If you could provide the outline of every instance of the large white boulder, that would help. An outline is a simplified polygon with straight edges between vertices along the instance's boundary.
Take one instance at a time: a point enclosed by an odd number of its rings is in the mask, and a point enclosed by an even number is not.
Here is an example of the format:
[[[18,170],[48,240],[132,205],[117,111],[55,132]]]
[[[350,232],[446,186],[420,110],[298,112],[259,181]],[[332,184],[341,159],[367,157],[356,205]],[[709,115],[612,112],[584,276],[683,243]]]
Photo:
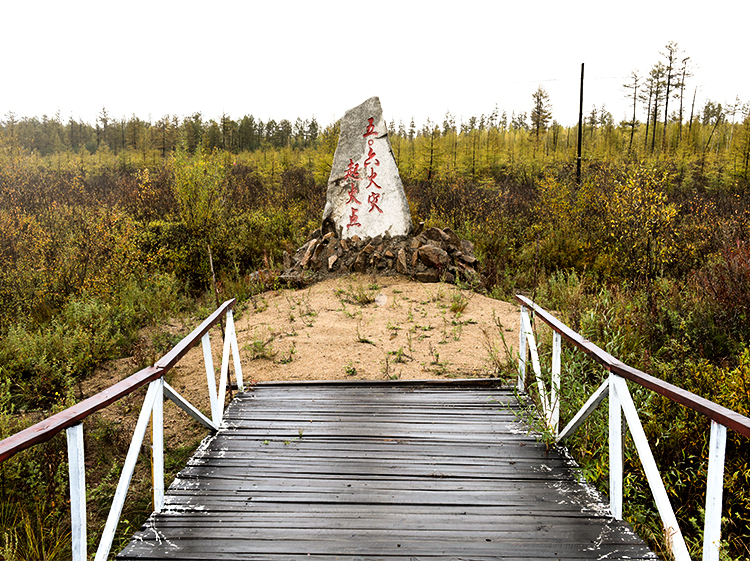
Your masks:
[[[340,123],[340,135],[327,188],[327,198],[323,216],[323,234],[334,232],[340,239],[347,239],[357,235],[360,239],[373,238],[382,235],[398,236],[411,234],[412,224],[409,207],[389,140],[380,102],[378,97],[372,97],[360,105],[346,112]]]

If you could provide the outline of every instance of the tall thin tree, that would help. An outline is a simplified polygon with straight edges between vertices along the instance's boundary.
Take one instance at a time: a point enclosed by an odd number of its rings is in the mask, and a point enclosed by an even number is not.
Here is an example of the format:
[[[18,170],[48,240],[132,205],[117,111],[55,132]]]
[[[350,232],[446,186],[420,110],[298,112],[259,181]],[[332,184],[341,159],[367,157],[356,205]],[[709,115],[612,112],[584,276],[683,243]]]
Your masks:
[[[678,145],[681,140],[683,121],[683,113],[684,91],[687,77],[692,76],[688,68],[690,57],[685,57],[681,62],[680,96],[679,124],[678,135]]]
[[[670,94],[670,89],[675,77],[674,73],[679,51],[678,45],[673,41],[669,41],[666,46],[666,52],[661,54],[665,57],[667,64],[665,68],[666,82],[665,102],[664,123],[664,127],[662,137],[662,150],[666,150],[666,141],[668,129],[668,105]]]
[[[631,71],[631,82],[622,86],[627,89],[632,89],[632,93],[627,96],[632,98],[633,106],[633,115],[630,124],[631,129],[630,134],[630,138],[628,150],[629,154],[631,152],[634,136],[634,132],[636,124],[636,112],[638,96],[638,89],[641,78],[637,71]]]
[[[660,107],[660,103],[664,98],[664,85],[665,67],[660,61],[651,69],[650,76],[653,82],[653,128],[651,150],[652,154],[655,150],[655,146],[657,129],[657,121]]]

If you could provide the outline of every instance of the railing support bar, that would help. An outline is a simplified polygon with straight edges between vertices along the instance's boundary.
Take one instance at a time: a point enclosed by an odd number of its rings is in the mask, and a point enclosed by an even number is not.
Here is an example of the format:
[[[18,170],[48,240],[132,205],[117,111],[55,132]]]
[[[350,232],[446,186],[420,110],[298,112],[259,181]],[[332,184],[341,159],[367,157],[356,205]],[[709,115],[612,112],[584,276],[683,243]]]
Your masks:
[[[517,391],[522,394],[525,390],[525,383],[527,359],[527,345],[526,336],[524,328],[524,317],[527,313],[527,310],[525,306],[521,306],[520,311],[519,347],[519,374],[517,384]]]
[[[226,316],[227,322],[227,337],[229,338],[234,362],[235,375],[238,389],[240,392],[244,392],[244,384],[237,339],[235,326],[233,318],[233,313],[231,309],[229,309]]]
[[[189,415],[207,428],[212,431],[218,431],[218,425],[216,425],[176,391],[168,383],[164,382],[164,395],[168,398]]]
[[[234,361],[235,375],[237,379],[238,389],[242,390],[242,372],[239,363],[239,353],[233,319],[231,311],[227,311],[227,328],[225,332],[220,381],[218,400],[219,411],[223,417],[223,412],[228,375],[230,354],[233,356]]]
[[[610,381],[607,378],[591,396],[579,411],[563,430],[557,438],[557,442],[563,441],[572,435],[583,423],[589,416],[609,394]]]
[[[521,330],[526,332],[526,339],[531,356],[533,369],[537,386],[538,393],[544,416],[545,422],[549,425],[550,413],[549,398],[542,378],[541,367],[536,343],[530,319],[528,314],[522,314],[521,319]]]
[[[712,420],[710,434],[705,517],[703,552],[703,561],[710,561],[719,560],[719,556],[721,529],[721,517],[722,507],[724,466],[726,443],[726,426]]]
[[[156,396],[160,389],[159,378],[149,384],[148,389],[125,461],[118,485],[116,489],[112,504],[95,558],[96,562],[106,560],[109,554],[126,496],[143,440],[146,432]]]
[[[72,561],[87,561],[87,537],[86,504],[85,466],[84,453],[83,424],[79,423],[66,429],[68,452],[70,491],[72,550]]]
[[[610,401],[613,390],[617,395],[645,473],[665,530],[665,538],[674,560],[690,560],[690,556],[662,480],[636,409],[625,380],[621,377],[613,374],[609,376],[613,383],[610,393]]]
[[[153,494],[153,506],[154,512],[159,512],[163,509],[164,501],[164,441],[163,437],[164,433],[163,412],[163,397],[164,377],[153,382],[158,388],[154,401],[152,416],[152,472]]]
[[[621,402],[615,381],[618,377],[610,374],[609,381],[610,385],[609,398],[609,482],[610,509],[613,517],[618,520],[622,520],[623,498],[623,462],[622,429],[622,415]]]
[[[551,389],[550,398],[551,412],[549,424],[555,435],[557,436],[559,431],[560,405],[560,386],[561,364],[561,352],[562,342],[561,335],[557,332],[553,330],[553,350],[552,359],[551,382]]]
[[[219,410],[216,386],[216,378],[214,366],[211,345],[208,331],[202,338],[202,347],[204,355],[204,361],[207,377],[207,381],[213,425],[218,426],[220,422],[221,415]]]

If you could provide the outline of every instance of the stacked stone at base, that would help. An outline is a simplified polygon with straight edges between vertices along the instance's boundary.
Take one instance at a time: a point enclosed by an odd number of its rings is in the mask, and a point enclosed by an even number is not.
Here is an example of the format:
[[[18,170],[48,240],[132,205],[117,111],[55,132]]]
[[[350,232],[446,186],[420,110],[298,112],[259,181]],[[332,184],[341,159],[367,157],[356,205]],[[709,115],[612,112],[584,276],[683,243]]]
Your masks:
[[[376,275],[404,275],[421,282],[431,283],[436,282],[463,283],[476,288],[484,286],[485,278],[481,275],[472,242],[460,239],[450,228],[442,229],[431,227],[415,236],[382,237],[361,239],[357,236],[346,239],[337,238],[333,232],[323,234],[321,228],[314,232],[306,243],[292,256],[284,253],[285,271],[281,277],[291,284],[298,285],[353,273],[362,273]]]

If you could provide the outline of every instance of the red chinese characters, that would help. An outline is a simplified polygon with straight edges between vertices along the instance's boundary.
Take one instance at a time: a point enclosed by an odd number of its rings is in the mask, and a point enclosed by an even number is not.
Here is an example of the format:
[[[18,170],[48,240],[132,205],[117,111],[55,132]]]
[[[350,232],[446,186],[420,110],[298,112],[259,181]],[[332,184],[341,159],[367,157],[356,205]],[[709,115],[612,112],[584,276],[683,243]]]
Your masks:
[[[349,224],[347,224],[347,228],[349,228],[353,226],[361,227],[361,225],[358,221],[359,219],[357,215],[357,213],[359,209],[357,208],[352,207],[351,210],[351,215],[349,219]]]
[[[374,129],[374,118],[370,117],[369,119],[368,117],[368,124],[366,130],[366,131],[363,135],[363,137],[365,137],[373,135],[377,135],[377,133]]]
[[[375,139],[371,138],[368,141],[368,152],[367,157],[364,163],[364,168],[365,178],[370,180],[365,189],[373,188],[382,189],[375,181],[377,174],[375,170],[380,164],[375,151],[373,147]],[[362,137],[376,137],[378,133],[375,131],[374,118],[368,118],[368,124]],[[375,209],[382,213],[382,211],[376,204],[380,196],[379,194],[373,202],[372,195],[368,201],[371,205],[369,212],[371,212]]]
[[[344,179],[353,179],[358,180],[360,179],[359,172],[359,163],[355,164],[351,158],[345,174]]]
[[[347,229],[353,227],[361,227],[360,219],[358,215],[360,208],[352,205],[363,205],[356,197],[360,192],[359,184],[361,180],[368,179],[368,183],[364,189],[368,190],[372,188],[383,189],[374,181],[378,174],[374,168],[381,166],[374,147],[378,133],[375,129],[374,118],[370,116],[363,137],[367,139],[367,154],[361,173],[359,168],[360,164],[350,159],[344,179],[350,181],[348,192],[349,198],[346,205],[351,205]],[[382,214],[381,203],[380,199],[382,194],[374,191],[369,194],[367,201],[369,205],[368,213],[375,211]]]
[[[366,187],[365,189],[369,189],[372,185],[373,186],[379,189],[383,189],[373,180],[377,177],[377,174],[374,169],[371,169],[371,174],[366,178],[370,180],[370,182]]]
[[[362,204],[361,203],[360,201],[356,199],[356,194],[357,196],[359,190],[356,184],[352,183],[348,192],[349,198],[347,202],[347,204],[354,202],[358,204]]]
[[[372,212],[374,208],[380,213],[384,213],[377,204],[381,195],[380,193],[372,192],[368,199],[368,203],[370,204],[370,208],[368,212]]]
[[[376,154],[372,148],[368,146],[368,157],[365,161],[364,164],[365,168],[371,165],[374,159],[375,166],[379,166],[379,160],[376,159]]]

